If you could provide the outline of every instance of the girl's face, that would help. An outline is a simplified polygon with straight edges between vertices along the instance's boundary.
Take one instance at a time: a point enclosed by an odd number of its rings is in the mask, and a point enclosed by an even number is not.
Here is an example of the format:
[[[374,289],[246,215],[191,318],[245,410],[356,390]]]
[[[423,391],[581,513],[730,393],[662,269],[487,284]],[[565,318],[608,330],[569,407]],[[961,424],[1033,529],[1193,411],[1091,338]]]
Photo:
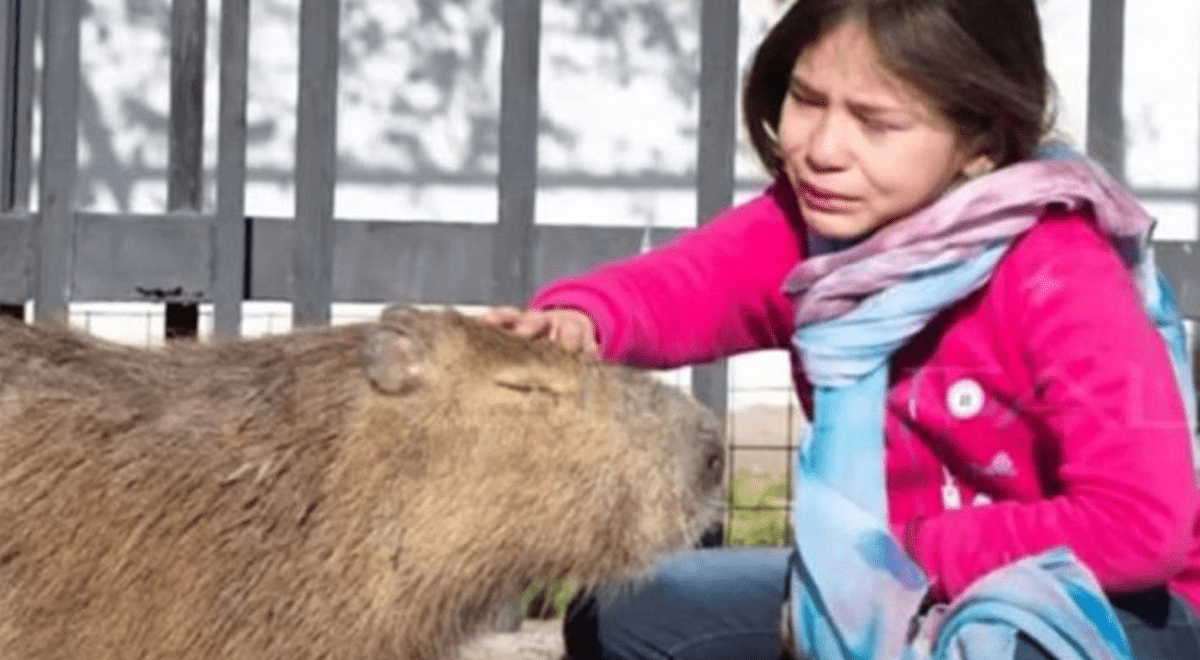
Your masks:
[[[847,240],[862,237],[933,202],[961,177],[979,174],[990,169],[990,161],[961,139],[956,129],[920,92],[882,67],[870,37],[859,21],[848,20],[828,32],[802,52],[793,68],[789,91],[783,104],[777,133],[785,172],[796,192],[802,214],[811,230],[828,237]]]

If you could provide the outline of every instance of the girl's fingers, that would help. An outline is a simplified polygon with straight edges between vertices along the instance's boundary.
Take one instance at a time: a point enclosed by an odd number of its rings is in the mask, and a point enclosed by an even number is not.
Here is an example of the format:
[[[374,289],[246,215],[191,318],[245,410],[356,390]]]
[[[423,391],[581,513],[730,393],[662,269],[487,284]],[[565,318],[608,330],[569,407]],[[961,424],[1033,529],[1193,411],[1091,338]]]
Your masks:
[[[595,342],[591,340],[581,332],[576,332],[571,338],[567,345],[571,350],[582,353],[595,356],[597,353],[597,348]]]
[[[583,322],[576,318],[569,317],[560,320],[555,327],[557,341],[571,350],[587,353],[593,355],[597,354],[597,348],[594,338],[594,333],[589,323]]]
[[[582,351],[594,357],[599,357],[599,348],[594,336],[594,332],[589,328],[585,333],[582,342]]]
[[[577,332],[575,327],[568,323],[561,322],[554,325],[554,329],[551,338],[552,339],[572,351],[577,351],[581,350],[579,333]]]
[[[585,314],[574,310],[555,309],[547,310],[522,310],[516,307],[506,306],[496,308],[483,315],[482,320],[487,323],[501,327],[519,336],[527,338],[544,338],[558,343],[571,350],[597,355],[598,350],[591,321]]]
[[[540,336],[547,333],[551,326],[550,320],[544,312],[536,311],[530,311],[524,313],[517,322],[513,325],[512,329],[514,333],[527,338],[532,338]]]
[[[522,311],[514,307],[509,306],[496,308],[491,310],[482,317],[483,322],[507,328],[510,328],[519,320],[523,313]]]
[[[540,311],[527,311],[512,307],[501,307],[491,310],[482,317],[484,322],[501,327],[523,337],[534,337],[544,332],[548,323],[544,313]]]

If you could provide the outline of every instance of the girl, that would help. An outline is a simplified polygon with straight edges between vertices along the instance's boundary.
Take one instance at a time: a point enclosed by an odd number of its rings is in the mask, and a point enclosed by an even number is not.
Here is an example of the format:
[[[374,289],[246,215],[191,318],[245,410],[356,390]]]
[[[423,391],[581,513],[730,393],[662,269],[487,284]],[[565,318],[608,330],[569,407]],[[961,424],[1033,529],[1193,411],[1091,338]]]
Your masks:
[[[999,255],[961,295],[921,319],[887,361],[884,422],[887,522],[893,536],[930,580],[933,600],[951,601],[986,573],[1053,548],[1067,547],[1092,573],[1117,611],[1136,658],[1200,658],[1200,549],[1190,427],[1171,355],[1150,317],[1129,262],[1150,223],[1130,195],[1085,161],[1034,158],[1048,128],[1048,81],[1034,0],[797,0],[763,40],[748,75],[742,103],[750,141],[775,180],[759,197],[726,212],[661,249],[551,284],[534,296],[527,310],[500,309],[487,318],[524,336],[543,337],[637,367],[670,368],[756,349],[789,348],[799,397],[811,418],[814,375],[827,376],[824,357],[797,331],[851,314],[860,302],[918,273]],[[591,658],[778,658],[778,620],[789,569],[787,549],[695,551],[667,561],[649,584],[620,597],[591,600],[576,608],[566,622],[569,655],[576,660]],[[1015,657],[1049,657],[1034,641],[1020,636]]]

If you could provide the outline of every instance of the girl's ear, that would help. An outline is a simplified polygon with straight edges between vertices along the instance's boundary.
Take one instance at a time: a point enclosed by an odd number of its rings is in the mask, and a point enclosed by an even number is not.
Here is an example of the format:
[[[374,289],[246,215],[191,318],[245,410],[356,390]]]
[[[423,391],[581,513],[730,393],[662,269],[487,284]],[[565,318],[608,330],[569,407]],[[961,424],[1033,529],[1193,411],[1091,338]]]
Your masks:
[[[1002,157],[997,147],[998,139],[992,132],[984,132],[966,140],[962,147],[967,157],[960,170],[960,176],[965,180],[975,179],[996,169],[996,165]]]
[[[969,180],[985,175],[995,169],[995,162],[989,154],[982,153],[967,161],[962,168],[961,172],[963,177]]]

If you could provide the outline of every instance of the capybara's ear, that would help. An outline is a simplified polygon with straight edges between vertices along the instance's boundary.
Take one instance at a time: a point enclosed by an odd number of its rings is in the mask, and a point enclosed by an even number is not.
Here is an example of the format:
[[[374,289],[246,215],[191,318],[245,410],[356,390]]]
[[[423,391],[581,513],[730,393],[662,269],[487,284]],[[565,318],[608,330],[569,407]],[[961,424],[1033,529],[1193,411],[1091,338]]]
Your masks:
[[[412,391],[420,386],[428,368],[428,351],[419,338],[392,327],[380,327],[371,330],[365,341],[364,350],[364,368],[367,376],[371,383],[382,392],[390,394],[402,394]]]
[[[390,304],[380,312],[380,319],[384,324],[412,332],[424,319],[428,321],[429,314],[424,312],[417,308],[403,304]]]

